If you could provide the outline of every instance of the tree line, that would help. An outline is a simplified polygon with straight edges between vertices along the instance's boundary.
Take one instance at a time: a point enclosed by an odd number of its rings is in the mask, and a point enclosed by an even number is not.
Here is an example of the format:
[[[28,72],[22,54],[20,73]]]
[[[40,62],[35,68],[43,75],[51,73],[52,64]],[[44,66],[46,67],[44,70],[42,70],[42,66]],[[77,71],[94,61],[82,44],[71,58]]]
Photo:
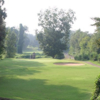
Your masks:
[[[75,12],[73,10],[69,10],[68,12],[62,9],[52,8],[47,9],[44,11],[40,11],[38,14],[38,24],[41,28],[41,30],[36,30],[36,36],[34,36],[30,34],[26,34],[26,32],[28,29],[28,27],[21,24],[20,24],[18,29],[14,27],[8,28],[5,27],[5,23],[4,21],[7,16],[6,11],[6,10],[2,8],[3,4],[4,4],[4,0],[1,0],[0,3],[0,44],[0,57],[2,57],[2,53],[6,53],[6,57],[14,57],[16,53],[21,53],[24,51],[22,50],[28,47],[26,46],[34,46],[32,47],[38,46],[43,50],[44,54],[53,58],[64,58],[63,51],[69,49],[69,54],[75,56],[75,59],[80,60],[90,60],[88,59],[96,60],[100,60],[100,18],[93,18],[93,19],[95,22],[95,24],[94,24],[97,28],[94,34],[89,34],[88,32],[84,32],[80,30],[80,29],[74,32],[71,31],[71,26],[74,22],[76,18],[75,16]]]
[[[89,32],[84,32],[80,30],[80,29],[71,34],[70,39],[70,43],[69,41],[70,45],[69,50],[69,54],[74,56],[76,58],[74,59],[81,60],[91,60],[98,61],[96,60],[100,61],[100,18],[93,18],[93,19],[95,22],[96,23],[91,26],[95,26],[94,25],[96,26],[96,29],[95,33],[91,34],[87,33]]]
[[[6,57],[11,58],[13,58],[14,57],[16,53],[22,54],[24,49],[25,51],[28,46],[33,47],[39,47],[39,44],[36,38],[36,36],[31,35],[33,34],[28,34],[25,32],[29,29],[28,28],[27,26],[23,26],[21,23],[19,26],[19,28],[11,27],[6,28],[6,35],[7,33],[5,40],[5,44],[6,50],[5,48]]]
[[[3,8],[4,2],[5,4],[4,0],[0,0],[0,58],[4,57],[2,56],[4,55],[9,58],[13,58],[14,57],[16,53],[20,53],[20,54],[24,51],[22,50],[28,47],[26,46],[32,46],[36,47],[34,46],[39,46],[39,44],[37,40],[36,41],[36,36],[34,36],[30,34],[26,34],[26,32],[28,29],[28,27],[27,26],[23,26],[21,23],[19,26],[19,28],[11,27],[6,27],[6,23],[5,20],[7,16],[6,10],[7,9]]]

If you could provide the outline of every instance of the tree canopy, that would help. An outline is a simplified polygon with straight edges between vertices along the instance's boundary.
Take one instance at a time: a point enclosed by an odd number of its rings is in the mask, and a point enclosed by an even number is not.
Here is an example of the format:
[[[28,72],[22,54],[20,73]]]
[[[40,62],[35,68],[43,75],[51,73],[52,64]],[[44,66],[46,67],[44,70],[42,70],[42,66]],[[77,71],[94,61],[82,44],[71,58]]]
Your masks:
[[[74,13],[75,14],[72,10],[70,10],[67,12],[61,9],[62,10],[58,10],[57,8],[50,9],[52,8],[45,10],[44,12],[40,11],[40,13],[38,15],[39,19],[39,23],[38,25],[42,27],[42,30],[40,31],[37,30],[36,32],[37,38],[40,44],[41,49],[43,50],[45,54],[54,58],[56,54],[57,55],[58,55],[62,53],[64,49],[65,50],[67,47],[67,45],[69,38],[70,31],[71,25],[75,19]]]
[[[96,22],[92,25],[94,26],[94,25],[96,26],[96,30],[94,34],[90,34],[87,32],[83,32],[79,30],[78,30],[71,35],[70,40],[70,45],[69,54],[75,56],[75,59],[80,60],[90,60],[88,59],[92,60],[96,60],[100,61],[100,23],[99,25],[100,21],[100,18],[94,18],[92,19]]]
[[[5,46],[4,42],[5,43],[6,32],[5,31],[5,22],[4,21],[7,16],[5,8],[3,10],[2,6],[4,5],[4,0],[0,0],[0,57],[3,57],[1,56],[4,51]]]
[[[17,36],[16,35],[14,31],[11,31],[10,27],[8,30],[7,28],[7,34],[6,43],[7,57],[9,58],[13,58],[15,55],[17,50],[16,45]]]

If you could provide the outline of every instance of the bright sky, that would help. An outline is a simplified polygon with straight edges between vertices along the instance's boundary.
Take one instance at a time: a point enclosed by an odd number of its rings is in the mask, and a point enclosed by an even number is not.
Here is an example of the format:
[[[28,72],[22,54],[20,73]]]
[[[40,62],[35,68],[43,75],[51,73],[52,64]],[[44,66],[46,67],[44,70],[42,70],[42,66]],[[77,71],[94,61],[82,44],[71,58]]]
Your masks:
[[[81,29],[83,31],[90,31],[88,32],[93,33],[95,29],[96,28],[90,25],[94,23],[95,22],[91,20],[91,18],[96,17],[100,17],[100,0],[5,0],[5,8],[7,9],[7,13],[8,17],[6,18],[6,22],[7,26],[11,26],[10,27],[14,26],[18,27],[20,23],[29,27],[29,32],[33,34],[35,33],[35,29],[38,29],[38,18],[37,13],[41,12],[39,11],[41,10],[48,9],[50,7],[54,7],[61,8],[67,11],[69,10],[67,9],[71,9],[77,14],[75,14],[77,19],[72,26],[72,29],[70,30],[74,30]]]

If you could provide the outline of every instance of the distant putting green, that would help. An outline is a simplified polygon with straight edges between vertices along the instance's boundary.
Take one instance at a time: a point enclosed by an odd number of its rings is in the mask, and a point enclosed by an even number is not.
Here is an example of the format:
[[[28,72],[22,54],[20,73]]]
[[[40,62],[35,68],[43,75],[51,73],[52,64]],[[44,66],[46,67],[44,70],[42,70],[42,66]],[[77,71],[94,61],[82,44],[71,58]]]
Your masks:
[[[1,60],[0,63],[0,97],[3,97],[18,100],[90,100],[92,94],[94,89],[94,83],[96,78],[100,73],[100,68],[87,64],[83,62],[77,62],[73,60],[69,60],[63,59],[65,60],[58,60],[49,58],[43,59],[44,58],[40,59],[16,59],[9,59]],[[70,66],[56,65],[53,63],[66,63],[64,62],[69,62],[84,63],[84,65],[80,66]]]

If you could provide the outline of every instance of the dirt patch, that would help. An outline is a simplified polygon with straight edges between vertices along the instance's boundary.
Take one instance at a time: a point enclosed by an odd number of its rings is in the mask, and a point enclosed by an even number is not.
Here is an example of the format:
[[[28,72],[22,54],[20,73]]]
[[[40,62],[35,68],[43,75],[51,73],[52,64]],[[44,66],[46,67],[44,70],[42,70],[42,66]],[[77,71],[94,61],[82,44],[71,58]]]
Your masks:
[[[69,62],[67,63],[53,63],[57,65],[58,65],[71,66],[80,66],[85,64],[79,63]]]

